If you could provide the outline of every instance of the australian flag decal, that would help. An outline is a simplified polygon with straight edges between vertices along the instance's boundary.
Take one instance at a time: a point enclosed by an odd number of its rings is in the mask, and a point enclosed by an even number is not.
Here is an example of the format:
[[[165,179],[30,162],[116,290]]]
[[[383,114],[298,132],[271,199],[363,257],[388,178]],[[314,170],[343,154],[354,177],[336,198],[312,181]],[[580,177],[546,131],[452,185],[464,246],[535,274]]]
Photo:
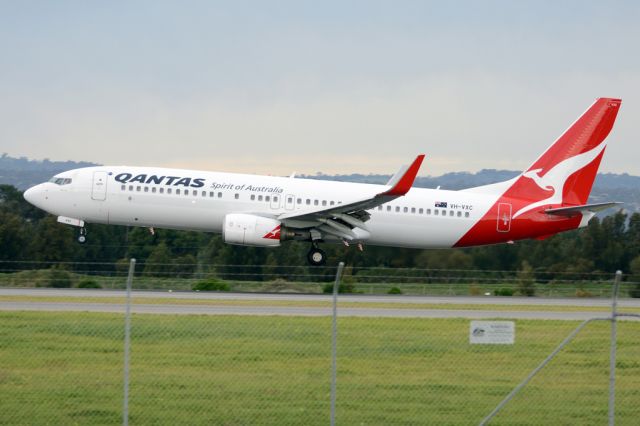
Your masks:
[[[447,202],[435,202],[435,207],[438,208],[447,208]]]

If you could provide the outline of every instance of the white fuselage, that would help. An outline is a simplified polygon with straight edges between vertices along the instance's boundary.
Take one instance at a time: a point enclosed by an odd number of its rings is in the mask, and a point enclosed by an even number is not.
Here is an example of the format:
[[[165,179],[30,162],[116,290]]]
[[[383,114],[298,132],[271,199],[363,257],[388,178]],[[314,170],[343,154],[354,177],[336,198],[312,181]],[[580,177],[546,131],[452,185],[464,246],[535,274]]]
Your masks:
[[[46,182],[30,189],[25,195],[33,204],[55,215],[78,219],[84,222],[200,231],[221,232],[225,215],[233,213],[247,213],[276,218],[283,213],[318,209],[318,207],[345,204],[383,191],[386,186],[306,179],[145,167],[104,166],[72,170],[58,175],[58,179],[71,179],[69,184]],[[496,202],[498,194],[467,191],[454,191],[412,188],[406,195],[370,210],[371,219],[366,224],[370,234],[366,244],[415,248],[451,248]]]

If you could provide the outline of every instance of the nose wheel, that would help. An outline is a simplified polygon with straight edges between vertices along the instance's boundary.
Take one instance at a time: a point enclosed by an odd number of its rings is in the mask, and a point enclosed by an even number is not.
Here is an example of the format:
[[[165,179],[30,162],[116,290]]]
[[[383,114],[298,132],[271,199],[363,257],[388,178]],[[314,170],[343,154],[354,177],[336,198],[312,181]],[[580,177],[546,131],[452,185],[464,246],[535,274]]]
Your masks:
[[[86,228],[82,227],[83,228],[80,228],[79,234],[77,239],[78,241],[78,243],[83,244],[86,242]]]
[[[321,266],[325,265],[326,261],[326,255],[324,251],[320,249],[316,246],[312,246],[310,250],[307,255],[307,258],[310,265],[315,266]]]

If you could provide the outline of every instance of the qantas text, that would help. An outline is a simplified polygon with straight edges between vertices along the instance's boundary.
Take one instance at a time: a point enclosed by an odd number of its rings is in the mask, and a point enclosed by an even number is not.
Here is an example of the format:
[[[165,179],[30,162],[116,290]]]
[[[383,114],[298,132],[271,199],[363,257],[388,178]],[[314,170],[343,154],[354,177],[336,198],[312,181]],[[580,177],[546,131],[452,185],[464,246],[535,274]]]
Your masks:
[[[197,178],[174,176],[164,176],[141,174],[134,176],[130,173],[122,173],[115,176],[115,180],[121,183],[130,183],[135,182],[147,184],[160,184],[198,188],[205,186],[205,179]]]

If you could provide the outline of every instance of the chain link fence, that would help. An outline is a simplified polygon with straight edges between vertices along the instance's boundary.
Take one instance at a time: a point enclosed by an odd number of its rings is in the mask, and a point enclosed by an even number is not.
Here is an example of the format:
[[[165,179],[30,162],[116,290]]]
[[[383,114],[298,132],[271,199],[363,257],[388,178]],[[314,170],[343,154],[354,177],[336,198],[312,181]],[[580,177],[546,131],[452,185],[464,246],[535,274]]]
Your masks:
[[[98,264],[48,265],[2,264],[0,300],[0,424],[220,424],[224,425],[375,424],[479,424],[586,319],[598,317],[609,320],[588,322],[487,424],[605,424],[609,418],[611,340],[611,302],[601,296],[612,295],[614,274],[569,278],[558,284],[557,294],[573,298],[527,298],[532,302],[520,305],[523,298],[495,297],[485,284],[515,290],[527,278],[510,271],[473,272],[379,269],[375,274],[346,268],[339,286],[335,286],[336,268],[279,268],[222,265],[211,271],[190,274],[149,269],[147,265],[136,265],[130,300],[125,292],[127,268]],[[640,321],[617,321],[616,353],[615,418],[617,424],[636,424],[640,411]],[[470,344],[472,317],[515,322],[515,344]],[[617,306],[621,314],[640,314],[640,302],[626,298]],[[619,295],[628,296],[636,284],[623,275]],[[333,317],[333,290],[364,292],[351,295],[335,294],[337,317]],[[592,298],[574,296],[577,288],[590,289]],[[448,294],[475,295],[474,284],[483,290],[476,297],[444,297]],[[380,296],[396,286],[405,296]],[[535,287],[549,285],[532,275]],[[324,293],[328,295],[304,296],[295,293]],[[130,308],[128,329],[126,306]]]

